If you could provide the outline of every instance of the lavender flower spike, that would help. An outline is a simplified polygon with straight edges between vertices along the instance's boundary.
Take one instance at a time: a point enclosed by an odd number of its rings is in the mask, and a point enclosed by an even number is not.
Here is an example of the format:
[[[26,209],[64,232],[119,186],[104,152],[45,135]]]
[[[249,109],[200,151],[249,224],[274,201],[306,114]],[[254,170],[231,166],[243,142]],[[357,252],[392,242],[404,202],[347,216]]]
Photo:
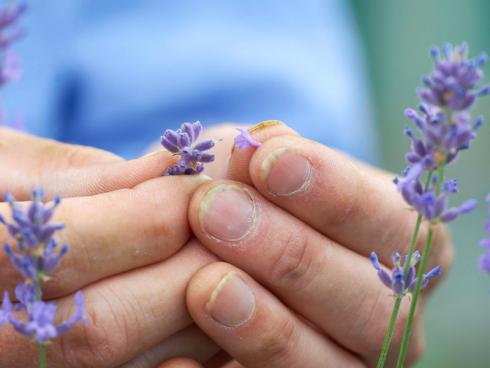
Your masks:
[[[252,148],[258,148],[261,144],[261,143],[254,139],[250,134],[247,129],[239,128],[236,129],[241,133],[235,137],[235,147],[239,149],[247,148],[251,147]]]
[[[214,161],[215,157],[212,153],[205,152],[214,146],[213,140],[207,140],[197,144],[194,144],[198,138],[203,129],[201,123],[198,121],[194,123],[183,123],[180,128],[175,131],[171,130],[166,130],[161,139],[162,146],[171,152],[180,156],[179,162],[174,166],[168,169],[164,174],[165,176],[172,175],[192,175],[201,173],[204,169],[204,164]]]
[[[404,277],[404,265],[401,264],[401,255],[397,252],[393,252],[392,261],[394,266],[391,272],[391,275],[382,267],[375,252],[372,252],[370,256],[371,263],[376,270],[379,278],[384,285],[393,291],[395,296],[403,296],[410,292],[412,292],[415,286],[417,280],[416,275],[416,265],[420,259],[420,253],[416,250],[412,255],[410,262],[406,279]],[[423,276],[422,287],[424,287],[428,284],[429,280],[441,274],[441,268],[438,266],[433,269]],[[404,259],[404,263],[408,262],[405,255]]]
[[[468,59],[468,49],[466,44],[463,43],[457,46],[446,45],[441,48],[434,48],[430,51],[434,61],[434,70],[431,75],[423,79],[426,88],[419,90],[419,94],[422,100],[429,104],[455,111],[459,111],[467,109],[475,102],[476,98],[488,94],[488,88],[484,88],[479,91],[475,91],[475,88],[483,76],[480,68],[487,62],[487,56],[484,54],[475,59]]]
[[[5,243],[4,248],[13,265],[17,268],[24,278],[24,282],[18,284],[15,290],[15,295],[18,303],[13,305],[6,291],[4,295],[2,307],[0,311],[0,327],[6,323],[12,325],[16,331],[30,337],[34,338],[43,349],[45,343],[57,337],[75,324],[80,321],[86,322],[83,297],[80,291],[75,296],[76,311],[68,320],[55,325],[56,309],[56,304],[42,300],[42,289],[41,284],[49,279],[49,274],[53,272],[68,249],[67,245],[63,245],[59,251],[57,247],[57,243],[54,238],[55,233],[62,228],[63,224],[51,224],[50,222],[56,209],[62,200],[56,196],[52,204],[44,204],[42,200],[44,195],[42,190],[34,189],[32,196],[32,201],[26,211],[19,205],[11,194],[6,193],[6,199],[10,206],[13,220],[12,224],[0,216],[0,222],[5,225],[9,233],[16,241],[15,247]],[[19,319],[16,317],[21,311],[26,315]]]

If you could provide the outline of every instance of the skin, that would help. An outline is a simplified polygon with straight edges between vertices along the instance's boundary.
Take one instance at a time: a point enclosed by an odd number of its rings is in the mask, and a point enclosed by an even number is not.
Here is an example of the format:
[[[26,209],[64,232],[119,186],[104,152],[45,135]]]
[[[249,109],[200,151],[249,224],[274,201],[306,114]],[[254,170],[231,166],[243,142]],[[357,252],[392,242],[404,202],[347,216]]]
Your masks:
[[[47,348],[51,367],[153,367],[161,363],[163,367],[259,367],[312,366],[359,367],[372,366],[381,344],[393,300],[378,280],[366,256],[376,249],[382,262],[389,266],[389,256],[395,247],[402,252],[406,246],[415,215],[408,211],[391,184],[389,175],[358,163],[326,147],[299,137],[283,124],[273,123],[257,128],[252,135],[264,144],[258,149],[234,150],[230,157],[230,139],[236,134],[230,126],[217,128],[207,134],[224,139],[216,147],[217,163],[209,168],[208,175],[229,180],[212,182],[196,178],[161,178],[160,173],[176,159],[163,151],[132,161],[125,161],[107,152],[43,140],[4,130],[0,157],[14,173],[0,183],[1,190],[16,188],[15,195],[22,200],[28,199],[31,187],[42,186],[50,196],[59,193],[65,198],[56,219],[69,225],[62,235],[72,249],[45,290],[47,297],[58,299],[61,316],[68,316],[72,308],[71,293],[82,288],[87,300],[89,327],[78,326]],[[200,206],[205,194],[223,183],[245,189],[260,210],[252,234],[236,242],[220,241],[206,233],[201,223]],[[208,303],[217,285],[230,271],[239,276],[253,292],[256,311],[247,322],[234,328],[224,327],[209,317]],[[264,179],[264,161],[279,149],[287,149],[305,156],[311,162],[313,179],[306,189],[288,196],[272,195]],[[0,331],[0,364],[15,367],[29,366],[36,357],[35,346],[6,328]],[[433,263],[440,264],[446,271],[451,261],[451,249],[443,228],[437,232]],[[14,276],[2,253],[0,257],[0,289],[12,289]],[[420,323],[421,305],[409,359],[416,361],[424,349]],[[408,307],[405,299],[393,344],[398,344]],[[216,358],[221,347],[233,358]],[[167,361],[176,355],[191,359],[177,360]],[[17,351],[25,352],[20,362]],[[3,204],[0,212],[8,213]],[[199,328],[193,327],[191,317]]]

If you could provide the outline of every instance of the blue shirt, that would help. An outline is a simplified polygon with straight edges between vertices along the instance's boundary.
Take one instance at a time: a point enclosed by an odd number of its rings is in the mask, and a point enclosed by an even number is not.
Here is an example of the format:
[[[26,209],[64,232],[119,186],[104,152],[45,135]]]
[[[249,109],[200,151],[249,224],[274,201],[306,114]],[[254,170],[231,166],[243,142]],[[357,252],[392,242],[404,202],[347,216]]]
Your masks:
[[[344,0],[308,0],[304,1],[264,0],[231,1],[220,0],[202,1],[196,0],[174,1],[152,0],[49,0],[41,2],[32,2],[28,13],[22,21],[28,36],[14,47],[21,57],[24,73],[22,80],[2,91],[2,100],[9,117],[23,116],[28,131],[64,141],[97,146],[129,158],[138,155],[167,128],[176,128],[184,121],[200,120],[205,125],[227,122],[253,123],[269,119],[281,119],[305,136],[340,149],[372,162],[376,155],[369,99],[355,22]]]

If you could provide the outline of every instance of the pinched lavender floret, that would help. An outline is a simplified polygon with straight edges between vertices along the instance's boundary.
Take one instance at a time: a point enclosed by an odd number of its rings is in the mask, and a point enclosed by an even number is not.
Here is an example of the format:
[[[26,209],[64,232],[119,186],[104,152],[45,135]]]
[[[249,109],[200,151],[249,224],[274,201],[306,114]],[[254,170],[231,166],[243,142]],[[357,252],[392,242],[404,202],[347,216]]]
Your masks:
[[[174,166],[167,170],[163,175],[193,175],[201,173],[204,169],[204,164],[214,161],[215,157],[213,153],[205,152],[215,146],[213,140],[208,140],[195,144],[201,133],[203,128],[201,123],[198,121],[194,123],[183,123],[180,128],[175,131],[170,129],[165,131],[160,140],[162,145],[169,151],[180,156],[179,162]]]
[[[236,129],[241,133],[235,137],[235,147],[239,149],[248,148],[257,148],[262,144],[256,140],[252,137],[247,129],[239,128]]]

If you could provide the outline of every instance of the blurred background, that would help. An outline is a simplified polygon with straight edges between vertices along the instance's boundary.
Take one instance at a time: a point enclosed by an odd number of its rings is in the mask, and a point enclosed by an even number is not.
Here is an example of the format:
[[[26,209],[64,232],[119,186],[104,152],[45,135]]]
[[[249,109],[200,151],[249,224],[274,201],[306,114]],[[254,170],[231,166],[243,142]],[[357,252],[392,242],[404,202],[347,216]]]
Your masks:
[[[382,0],[310,0],[306,1],[250,0],[243,2],[189,0],[180,2],[153,0],[51,0],[30,3],[30,10],[22,21],[28,34],[14,49],[20,55],[25,74],[19,82],[2,90],[1,104],[9,120],[22,116],[28,131],[64,141],[99,146],[129,158],[138,155],[168,127],[176,128],[182,121],[202,120],[206,124],[230,121],[252,123],[268,119],[282,119],[308,137],[347,151],[360,158],[398,173],[404,166],[403,157],[408,148],[408,141],[401,131],[409,123],[403,116],[403,108],[419,104],[414,87],[421,85],[421,76],[430,72],[432,65],[428,50],[433,45],[468,41],[471,56],[484,51],[490,54],[490,2],[485,0],[418,0],[404,1]],[[428,350],[418,367],[489,367],[488,352],[490,341],[490,276],[477,272],[476,263],[481,251],[477,241],[484,236],[485,206],[480,206],[476,212],[457,221],[452,227],[456,248],[455,265],[447,280],[430,301],[426,318]],[[478,139],[451,169],[451,175],[459,179],[461,192],[455,200],[473,197],[481,200],[490,189],[490,96],[475,106],[474,115],[485,114],[489,123],[480,130]],[[490,76],[490,65],[485,69]]]
[[[368,62],[370,84],[373,95],[375,118],[381,151],[381,165],[388,170],[397,171],[404,165],[402,157],[407,148],[407,141],[400,131],[407,122],[402,115],[404,108],[418,105],[414,87],[420,85],[420,77],[430,71],[432,65],[428,53],[428,47],[449,42],[457,43],[463,40],[469,42],[471,54],[490,53],[490,28],[487,21],[490,11],[490,2],[483,0],[460,1],[456,0],[371,1],[353,0],[352,4],[358,24]],[[477,258],[481,252],[478,241],[484,235],[483,229],[486,212],[486,207],[481,204],[476,212],[455,222],[451,227],[456,247],[456,257],[454,267],[446,281],[429,302],[426,317],[427,339],[427,351],[418,367],[489,367],[490,325],[490,277],[476,271]],[[450,175],[459,179],[461,192],[458,199],[473,197],[481,200],[490,189],[490,100],[482,99],[473,111],[475,115],[484,114],[487,122],[472,146],[451,169]],[[484,70],[490,75],[488,64]]]

